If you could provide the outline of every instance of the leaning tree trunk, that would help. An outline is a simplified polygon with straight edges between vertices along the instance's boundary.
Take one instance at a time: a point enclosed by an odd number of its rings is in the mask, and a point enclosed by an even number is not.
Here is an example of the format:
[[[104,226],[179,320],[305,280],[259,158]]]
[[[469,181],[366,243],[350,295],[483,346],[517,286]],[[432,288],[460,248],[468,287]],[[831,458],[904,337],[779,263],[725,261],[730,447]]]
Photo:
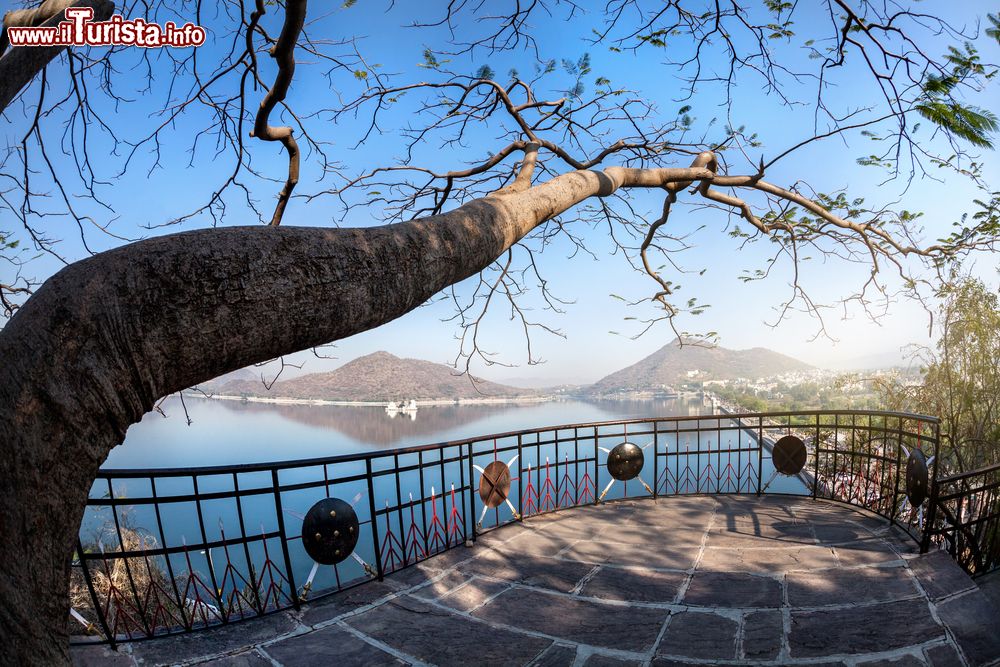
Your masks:
[[[47,0],[35,9],[14,10],[6,13],[3,18],[3,23],[0,27],[0,113],[4,110],[21,90],[53,59],[67,48],[66,46],[41,46],[8,48],[6,28],[14,26],[27,27],[31,26],[44,27],[55,27],[65,19],[65,8],[70,7],[91,7],[94,11],[93,21],[108,20],[114,11],[114,4],[108,0]]]
[[[193,231],[137,242],[70,265],[45,282],[0,332],[0,599],[0,653],[10,665],[67,663],[68,570],[89,488],[108,453],[159,398],[239,368],[349,336],[393,320],[421,304],[442,289],[480,271],[541,222],[592,196],[604,196],[623,186],[660,187],[713,177],[707,168],[581,171],[560,176],[536,187],[473,201],[447,214],[394,225],[357,229],[239,227]]]

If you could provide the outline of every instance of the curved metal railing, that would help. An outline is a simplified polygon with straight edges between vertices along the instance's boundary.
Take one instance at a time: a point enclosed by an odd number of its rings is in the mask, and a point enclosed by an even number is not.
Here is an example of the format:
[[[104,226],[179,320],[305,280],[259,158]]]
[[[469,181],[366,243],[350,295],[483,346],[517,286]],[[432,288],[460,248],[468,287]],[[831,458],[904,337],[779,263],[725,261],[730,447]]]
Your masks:
[[[931,499],[928,520],[924,535],[923,549],[934,543],[947,550],[963,568],[974,577],[987,574],[1000,568],[1000,463],[978,469],[936,479]]]
[[[905,472],[914,451],[924,452],[924,473],[933,481],[939,437],[936,418],[902,413],[858,411],[809,411],[649,418],[544,427],[418,447],[282,462],[210,467],[100,471],[91,491],[74,560],[70,594],[76,641],[128,641],[178,633],[266,614],[376,579],[457,546],[508,522],[569,507],[620,499],[684,494],[791,493],[846,502],[879,514],[902,527],[920,542],[925,499],[909,495]],[[806,452],[804,466],[788,454],[801,444]]]

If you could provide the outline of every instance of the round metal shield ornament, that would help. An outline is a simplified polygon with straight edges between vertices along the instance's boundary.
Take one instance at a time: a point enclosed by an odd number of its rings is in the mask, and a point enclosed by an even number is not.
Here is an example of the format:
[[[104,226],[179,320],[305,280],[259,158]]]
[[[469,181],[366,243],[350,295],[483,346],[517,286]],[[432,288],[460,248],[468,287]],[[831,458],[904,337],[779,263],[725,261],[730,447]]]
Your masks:
[[[307,513],[303,521],[302,534],[303,545],[308,555],[315,561],[323,565],[334,565],[348,558],[356,546],[359,536],[359,522],[356,512],[347,502],[334,498],[326,498],[315,503]]]
[[[492,509],[502,504],[508,497],[511,484],[511,475],[509,467],[501,461],[492,461],[482,472],[479,485],[479,494],[485,506]]]
[[[918,447],[910,451],[906,466],[906,495],[912,507],[919,507],[928,496],[929,475],[926,455]]]
[[[786,435],[778,440],[775,444],[772,451],[772,459],[774,467],[779,473],[790,476],[798,474],[803,468],[806,462],[807,454],[804,442],[799,438],[793,435]]]
[[[614,479],[621,481],[626,481],[637,477],[644,465],[644,455],[642,449],[633,443],[623,442],[614,447],[608,455],[607,466],[609,472]]]

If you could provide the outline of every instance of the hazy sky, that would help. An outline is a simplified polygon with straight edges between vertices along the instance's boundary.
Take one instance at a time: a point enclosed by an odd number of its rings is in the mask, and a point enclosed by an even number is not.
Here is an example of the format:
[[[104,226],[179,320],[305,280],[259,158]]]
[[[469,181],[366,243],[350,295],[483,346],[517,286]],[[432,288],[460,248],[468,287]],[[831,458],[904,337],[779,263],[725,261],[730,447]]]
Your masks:
[[[778,268],[767,282],[745,284],[737,279],[743,270],[758,268],[766,257],[762,243],[742,250],[725,232],[731,220],[719,211],[677,207],[669,223],[672,232],[692,232],[692,248],[677,258],[695,273],[669,276],[682,284],[681,300],[693,297],[711,306],[702,316],[685,318],[679,326],[693,332],[718,331],[722,345],[736,349],[764,346],[821,366],[842,367],[897,360],[904,345],[928,343],[928,314],[916,303],[899,301],[875,324],[856,308],[825,314],[829,337],[818,336],[815,319],[795,313],[774,329],[775,308],[789,294],[789,267]],[[613,293],[630,300],[650,295],[655,285],[616,255],[603,229],[580,229],[596,258],[573,253],[568,243],[558,242],[547,248],[538,262],[554,294],[571,301],[562,315],[538,312],[531,315],[565,333],[565,339],[540,332],[531,341],[536,355],[547,363],[527,367],[525,344],[501,307],[494,311],[483,346],[513,368],[477,366],[477,372],[490,379],[535,384],[591,382],[654,351],[674,337],[668,326],[659,326],[636,341],[630,337],[642,327],[632,319],[651,315],[649,307],[628,308]],[[731,106],[725,106],[718,90],[709,89],[690,102],[679,100],[679,88],[659,49],[617,54],[589,43],[590,27],[600,24],[599,10],[579,15],[568,29],[558,9],[535,26],[543,58],[575,60],[588,51],[593,59],[593,77],[601,75],[654,101],[665,117],[672,117],[682,104],[692,104],[697,129],[729,123],[758,133],[763,146],[754,150],[768,158],[812,134],[813,118],[810,107],[783,108],[752,79],[741,82]],[[824,193],[846,188],[848,194],[923,212],[924,240],[945,235],[978,193],[966,182],[947,177],[945,184],[923,176],[884,183],[882,174],[855,164],[867,150],[864,137],[815,144],[776,166],[766,178],[783,186],[804,179]],[[113,229],[127,236],[167,233],[181,229],[147,229],[202,202],[228,164],[213,161],[211,146],[200,146],[193,166],[188,168],[190,137],[206,119],[197,112],[179,121],[162,153],[163,169],[147,173],[152,158],[141,152],[131,172],[113,179],[104,191],[115,212],[95,208],[92,214],[114,222]],[[363,1],[348,9],[331,9],[311,30],[313,35],[336,39],[364,35],[359,48],[387,72],[399,73],[398,83],[431,77],[418,67],[424,47],[436,34],[400,27],[413,20],[400,6],[389,12],[385,3]],[[325,370],[381,348],[398,355],[448,363],[458,352],[455,324],[441,321],[454,312],[446,302],[429,304],[385,326],[338,343],[327,361],[307,353],[290,358],[307,363],[305,371]],[[383,134],[359,152],[351,149],[367,118],[332,123],[322,117],[311,127],[346,170],[355,173],[401,154],[398,130],[409,120],[404,113],[387,117]],[[805,281],[818,301],[833,301],[859,286],[865,270],[815,258],[806,267]],[[304,107],[327,96],[357,94],[357,83],[336,78],[337,93],[331,92],[327,79],[306,60],[292,87],[291,104]],[[106,108],[108,120],[133,134],[150,125],[161,98],[137,96],[135,103]],[[426,166],[437,169],[458,168],[488,151],[488,135],[481,145],[442,152],[437,144],[422,147]],[[327,225],[335,211],[335,201],[291,202],[283,224]],[[487,63],[502,77],[512,66],[529,73],[532,61],[525,53],[457,59],[450,66],[468,73]],[[959,23],[995,7],[987,3],[929,2],[921,3],[925,12],[951,12]],[[267,146],[250,144],[255,161],[275,177],[285,168],[276,144]],[[64,254],[76,259],[85,255],[72,227],[53,219],[52,235],[64,237]],[[852,108],[856,72],[847,68],[830,93],[847,109]],[[635,211],[654,220],[662,201],[656,193],[640,193],[634,200]],[[10,111],[4,132],[8,147],[19,142],[27,124],[17,111]],[[312,191],[319,175],[314,156],[304,155],[301,192]],[[968,268],[997,285],[996,257],[982,257]],[[352,212],[345,224],[376,225],[378,210]],[[994,184],[1000,174],[993,151],[984,153],[985,177]],[[253,194],[268,210],[276,185],[263,181]],[[44,257],[32,267],[42,277],[58,268],[57,263]],[[226,224],[251,224],[234,201]],[[118,241],[97,235],[90,240],[95,248],[113,247]],[[51,132],[59,132],[64,120],[55,115],[42,121]],[[50,79],[58,86],[66,65],[50,66]],[[15,231],[18,222],[0,217],[0,229]],[[984,60],[1000,61],[996,47],[984,50]],[[438,14],[443,3],[433,3],[424,18]],[[980,106],[998,108],[1000,100],[979,100]],[[801,14],[800,21],[822,20],[822,15]],[[183,228],[203,227],[210,222],[201,218]],[[9,279],[7,266],[0,264],[0,280]],[[0,13],[16,5],[0,1]],[[214,47],[208,45],[203,57],[210,57]],[[750,171],[741,163],[738,174]]]

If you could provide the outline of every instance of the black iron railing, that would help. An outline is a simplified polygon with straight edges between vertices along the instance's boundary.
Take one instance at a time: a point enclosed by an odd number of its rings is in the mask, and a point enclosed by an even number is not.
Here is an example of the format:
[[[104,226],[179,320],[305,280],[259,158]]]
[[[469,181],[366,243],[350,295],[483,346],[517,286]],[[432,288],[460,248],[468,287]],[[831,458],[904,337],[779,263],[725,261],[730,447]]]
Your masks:
[[[932,543],[946,549],[965,570],[974,577],[984,575],[1000,568],[1000,464],[937,479],[930,506],[925,538],[925,549]]]
[[[74,562],[71,595],[73,622],[78,641],[128,641],[184,632],[274,612],[369,581],[475,539],[479,534],[525,517],[596,502],[681,494],[792,493],[846,502],[880,514],[921,540],[923,498],[908,499],[906,472],[915,451],[926,464],[923,471],[933,481],[939,427],[935,417],[855,410],[667,417],[546,427],[420,447],[287,462],[195,468],[101,471],[91,491]],[[966,554],[965,530],[971,523],[935,533],[948,537],[957,554]],[[996,564],[996,515],[978,524],[994,540],[988,567]],[[951,508],[957,497],[948,492],[939,501],[958,517],[968,517],[968,508]],[[996,484],[977,486],[982,502],[995,504]]]

